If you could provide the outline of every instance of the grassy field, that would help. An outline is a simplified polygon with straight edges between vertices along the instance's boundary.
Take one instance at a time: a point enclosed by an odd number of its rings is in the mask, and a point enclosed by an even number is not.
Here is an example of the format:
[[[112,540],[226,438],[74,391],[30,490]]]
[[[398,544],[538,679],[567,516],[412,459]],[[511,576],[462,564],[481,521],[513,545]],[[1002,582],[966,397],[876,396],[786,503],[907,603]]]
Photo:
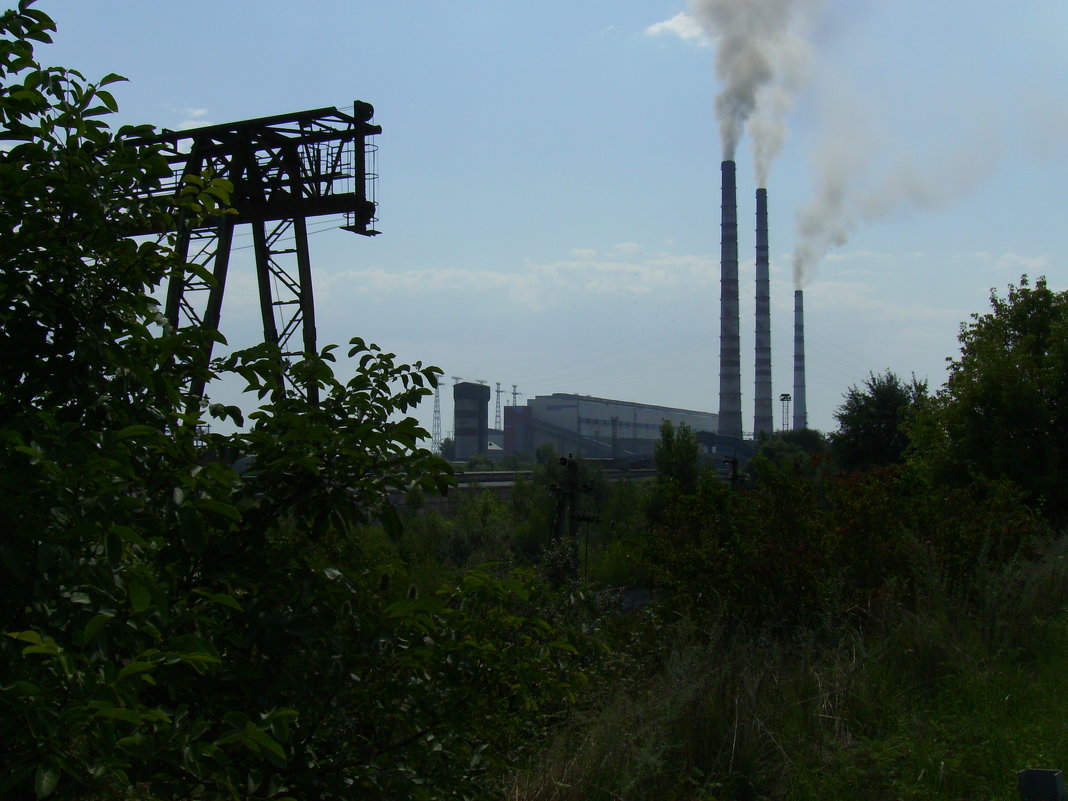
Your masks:
[[[939,574],[927,572],[914,608],[889,608],[846,625],[830,622],[790,633],[728,632],[725,626],[653,615],[631,624],[632,643],[615,658],[613,687],[604,689],[597,703],[578,713],[512,780],[508,795],[515,801],[596,801],[600,799],[794,799],[798,801],[848,799],[1017,799],[1015,772],[1026,767],[1068,767],[1068,721],[1063,713],[1068,696],[1068,624],[1063,611],[1068,592],[1068,541],[1060,541],[1038,559],[981,571],[968,587],[950,590]]]

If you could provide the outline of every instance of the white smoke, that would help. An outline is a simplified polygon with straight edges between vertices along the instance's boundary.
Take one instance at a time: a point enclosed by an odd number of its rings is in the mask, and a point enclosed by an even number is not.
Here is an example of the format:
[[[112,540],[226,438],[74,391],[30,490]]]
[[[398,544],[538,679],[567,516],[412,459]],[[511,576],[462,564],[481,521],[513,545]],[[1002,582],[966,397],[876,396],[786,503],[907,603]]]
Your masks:
[[[724,159],[733,160],[743,131],[747,124],[754,143],[753,148],[758,184],[765,187],[770,163],[780,150],[786,135],[785,117],[804,82],[810,49],[805,37],[809,24],[823,0],[691,0],[692,15],[716,43],[716,72],[722,86],[715,102],[720,125]]]
[[[801,289],[812,277],[816,264],[832,249],[843,246],[858,226],[918,211],[943,209],[976,189],[998,163],[1001,147],[997,131],[988,127],[983,134],[977,133],[977,126],[968,126],[970,137],[956,136],[927,152],[920,151],[917,143],[907,140],[896,142],[885,133],[876,134],[873,128],[864,126],[861,120],[875,116],[866,114],[856,97],[841,103],[835,118],[827,121],[827,133],[814,157],[815,189],[811,201],[796,213],[797,240],[792,256],[795,289]]]

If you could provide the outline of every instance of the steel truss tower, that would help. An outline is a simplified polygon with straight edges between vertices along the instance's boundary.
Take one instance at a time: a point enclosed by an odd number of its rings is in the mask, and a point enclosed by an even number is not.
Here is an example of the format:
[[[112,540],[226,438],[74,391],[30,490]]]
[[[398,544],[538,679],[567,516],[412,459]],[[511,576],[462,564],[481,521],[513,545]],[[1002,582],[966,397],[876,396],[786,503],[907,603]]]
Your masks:
[[[179,131],[166,131],[150,140],[160,146],[174,173],[160,193],[179,193],[186,175],[224,178],[233,183],[232,212],[195,223],[180,217],[177,222],[177,253],[184,261],[200,266],[213,277],[210,281],[191,272],[172,277],[167,289],[165,313],[172,326],[195,325],[218,329],[235,228],[248,223],[252,230],[264,341],[279,346],[284,360],[317,352],[316,329],[308,235],[308,218],[325,215],[345,215],[345,229],[368,237],[379,233],[372,228],[376,220],[374,146],[368,138],[381,132],[381,127],[370,123],[374,111],[371,105],[357,100],[351,113],[331,107]],[[194,394],[203,395],[204,386],[193,386]]]
[[[432,450],[440,455],[442,446],[441,416],[440,405],[440,384],[435,386],[432,428]]]

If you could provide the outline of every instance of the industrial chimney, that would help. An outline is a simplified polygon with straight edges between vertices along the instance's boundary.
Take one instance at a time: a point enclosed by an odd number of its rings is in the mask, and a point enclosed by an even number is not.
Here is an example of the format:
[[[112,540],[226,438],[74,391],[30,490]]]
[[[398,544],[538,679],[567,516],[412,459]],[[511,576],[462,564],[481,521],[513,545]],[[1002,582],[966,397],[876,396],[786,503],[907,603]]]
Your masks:
[[[757,188],[756,193],[757,225],[756,229],[755,302],[755,344],[754,439],[759,439],[761,432],[771,436],[773,429],[770,300],[767,188]]]
[[[797,430],[807,428],[807,416],[805,388],[805,360],[803,306],[803,291],[799,289],[794,292],[794,381],[793,402],[794,406],[793,421],[793,429]]]
[[[742,438],[740,358],[737,213],[736,190],[736,166],[733,160],[722,161],[721,250],[721,285],[720,388],[718,434]]]

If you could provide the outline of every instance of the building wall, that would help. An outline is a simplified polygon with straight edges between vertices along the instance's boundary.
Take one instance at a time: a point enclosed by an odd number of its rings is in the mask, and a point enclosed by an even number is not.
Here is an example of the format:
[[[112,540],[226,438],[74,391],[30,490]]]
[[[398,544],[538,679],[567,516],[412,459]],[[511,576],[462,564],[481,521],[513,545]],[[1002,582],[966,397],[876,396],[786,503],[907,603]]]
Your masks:
[[[531,409],[527,406],[507,406],[503,408],[504,422],[503,451],[507,454],[534,450],[531,444],[529,426],[531,419]]]
[[[506,441],[514,450],[533,451],[543,444],[550,444],[559,453],[571,453],[577,456],[608,458],[646,457],[652,455],[655,444],[659,439],[662,422],[666,419],[675,424],[685,423],[695,431],[715,432],[718,416],[713,413],[561,393],[548,396],[537,396],[528,400],[524,413],[517,411],[505,416],[507,433],[509,417],[514,423],[510,438],[506,433]]]

